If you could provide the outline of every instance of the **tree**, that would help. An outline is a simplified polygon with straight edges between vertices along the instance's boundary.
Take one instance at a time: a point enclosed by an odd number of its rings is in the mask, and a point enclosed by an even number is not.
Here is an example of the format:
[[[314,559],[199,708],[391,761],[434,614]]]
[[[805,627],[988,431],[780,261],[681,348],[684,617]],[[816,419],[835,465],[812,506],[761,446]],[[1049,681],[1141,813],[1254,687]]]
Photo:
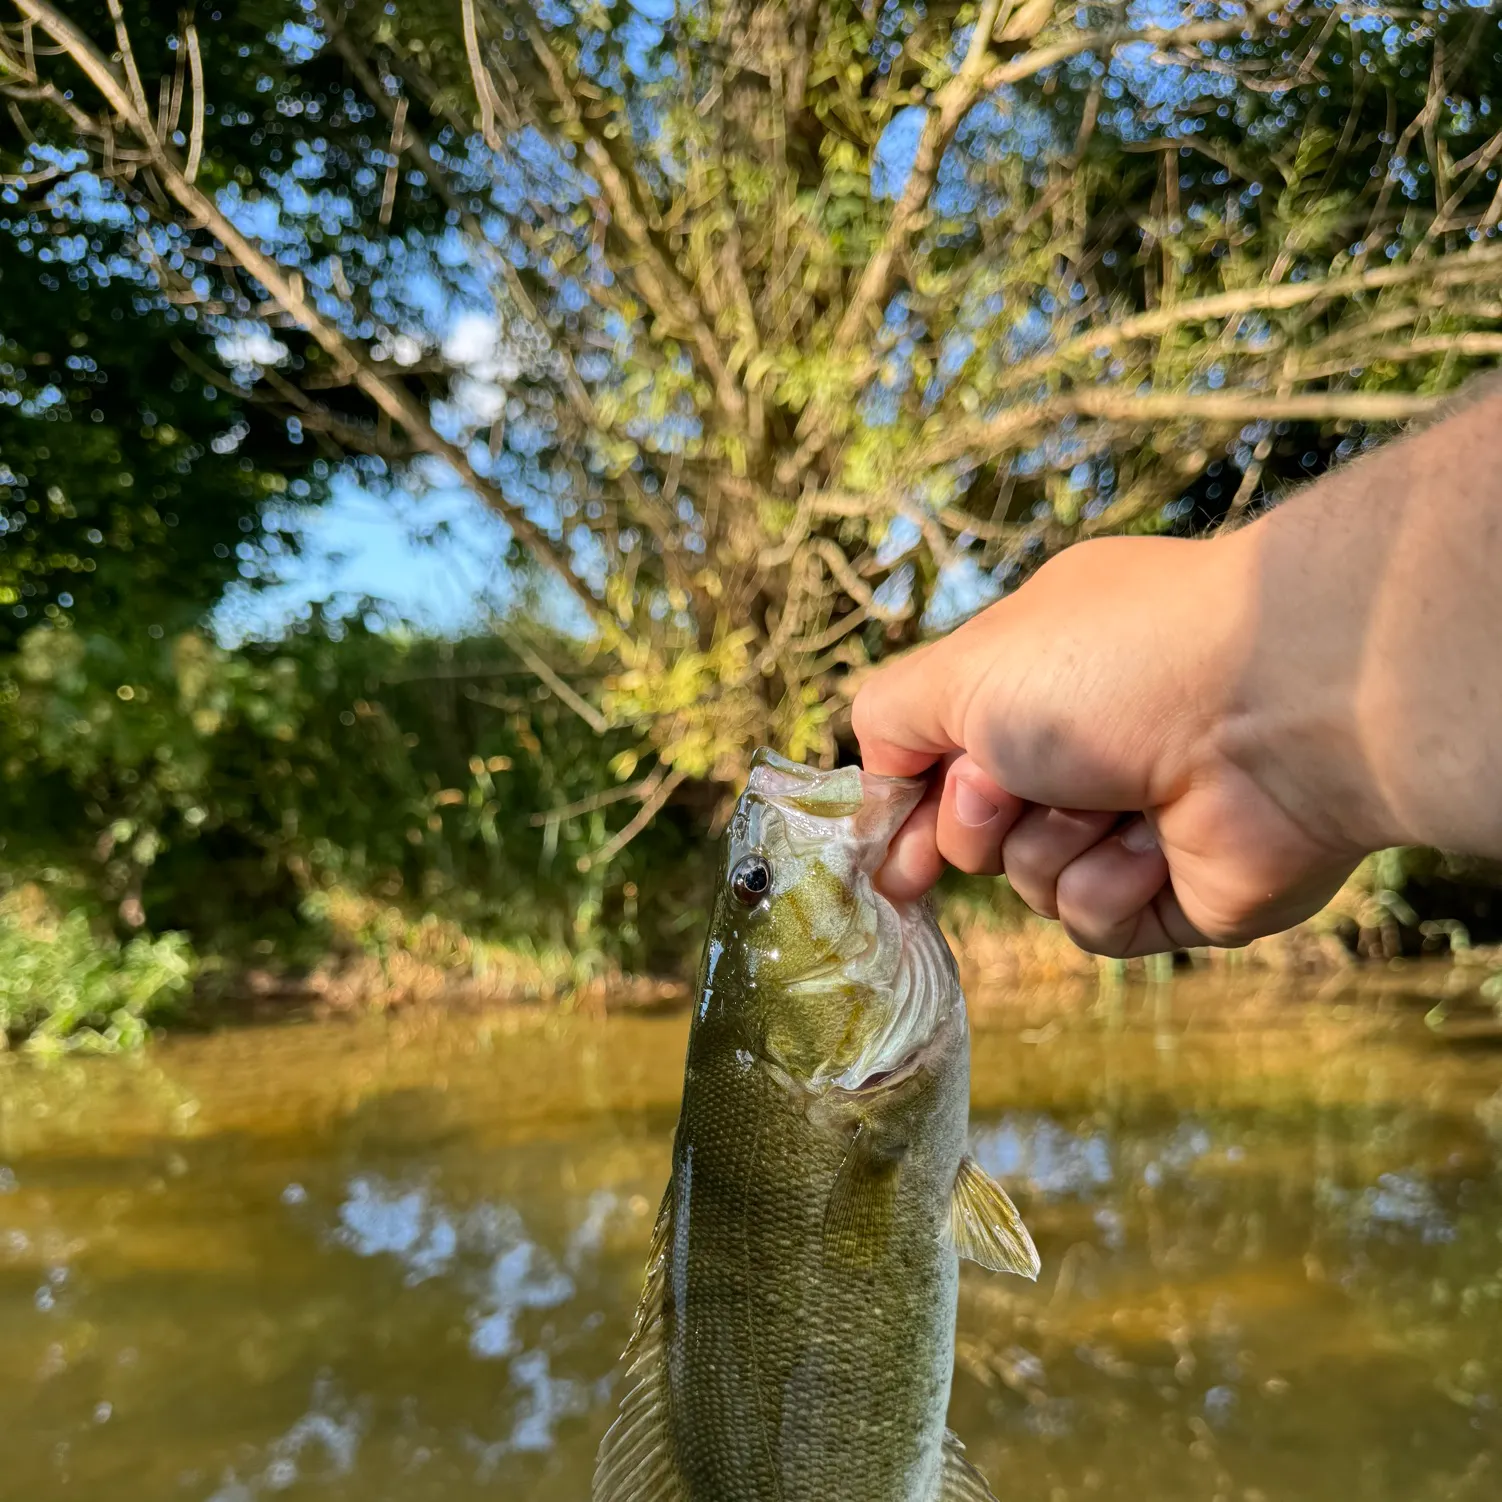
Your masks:
[[[682,925],[701,919],[707,851],[686,811],[674,809],[617,860],[594,859],[608,839],[607,816],[630,802],[625,789],[610,787],[604,764],[631,741],[622,731],[600,738],[554,691],[513,650],[500,638],[432,643],[351,625],[227,651],[196,631],[169,636],[43,628],[26,633],[0,678],[12,690],[0,731],[0,894],[15,872],[35,876],[67,906],[89,909],[126,936],[143,927],[188,932],[206,950],[243,954],[274,945],[282,959],[330,936],[317,917],[340,892],[384,910],[415,907],[460,923],[472,938],[500,940],[522,953],[569,949],[576,961],[675,969]],[[653,899],[645,920],[638,914],[637,891],[650,884]]]
[[[294,446],[268,424],[251,429],[233,392],[206,383],[183,362],[213,354],[196,330],[140,309],[141,291],[124,278],[101,282],[69,276],[76,228],[21,211],[0,224],[0,581],[0,654],[38,624],[69,622],[84,631],[118,634],[154,629],[158,636],[195,626],[237,572],[265,547],[265,508],[321,488]]]
[[[1487,11],[1398,11],[1377,3],[1054,5],[1045,0],[708,3],[460,0],[260,5],[165,24],[153,6],[16,0],[2,63],[17,130],[87,160],[129,222],[97,243],[146,267],[150,284],[243,354],[214,378],[264,415],[347,453],[460,478],[508,521],[517,563],[547,572],[609,671],[593,711],[640,736],[615,767],[644,797],[635,828],[688,777],[735,781],[756,742],[827,758],[853,678],[875,657],[975,607],[1079,536],[1231,522],[1388,424],[1423,414],[1470,370],[1501,352],[1496,23]],[[35,149],[16,138],[18,192],[36,195]]]

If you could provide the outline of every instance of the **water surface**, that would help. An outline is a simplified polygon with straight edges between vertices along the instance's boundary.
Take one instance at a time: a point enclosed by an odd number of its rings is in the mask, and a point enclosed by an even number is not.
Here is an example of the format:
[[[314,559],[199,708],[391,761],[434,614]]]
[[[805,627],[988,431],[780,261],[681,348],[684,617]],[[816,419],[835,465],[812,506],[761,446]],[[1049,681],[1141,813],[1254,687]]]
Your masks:
[[[45,1070],[8,1060],[0,1076],[0,1499],[178,1502],[469,1502],[581,1502],[618,1392],[617,1366],[668,1161],[686,1031],[683,1018],[456,1017],[428,1015],[260,1028],[163,1043],[138,1062],[94,1061]],[[1045,1260],[1038,1286],[966,1269],[952,1420],[1001,1497],[1169,1502],[1460,1502],[1502,1495],[1502,1188],[1502,1053],[1440,1045],[1402,993],[1304,995],[1179,983],[1152,992],[1046,998],[976,1009],[974,1131],[979,1158],[1012,1187]]]

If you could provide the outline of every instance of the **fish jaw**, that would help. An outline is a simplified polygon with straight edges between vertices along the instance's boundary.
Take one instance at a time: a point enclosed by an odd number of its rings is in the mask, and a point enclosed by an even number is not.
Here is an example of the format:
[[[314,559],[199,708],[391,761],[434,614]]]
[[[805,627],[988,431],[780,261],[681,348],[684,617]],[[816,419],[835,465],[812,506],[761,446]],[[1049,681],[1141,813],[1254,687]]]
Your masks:
[[[951,1019],[965,1027],[964,1000],[953,955],[926,903],[889,904],[896,921],[898,952],[895,966],[888,973],[879,956],[873,956],[872,965],[882,967],[884,1026],[871,1032],[859,1054],[832,1081],[841,1089],[858,1092],[878,1077],[901,1072],[909,1060],[923,1055]]]
[[[764,750],[758,754],[728,833],[726,862],[709,945],[723,972],[727,960],[742,987],[741,1014],[752,1051],[775,1062],[816,1091],[830,1088],[859,1089],[867,1080],[892,1073],[961,1002],[954,962],[926,901],[894,902],[876,888],[875,878],[896,832],[923,796],[925,784],[919,780],[877,777],[852,766],[829,772],[803,767]],[[751,906],[731,900],[735,872],[756,865],[765,895]]]
[[[855,868],[872,877],[884,859],[893,837],[921,800],[928,785],[923,780],[882,776],[851,766],[826,771],[795,763],[764,747],[755,754],[741,806],[758,801],[776,810],[801,834],[814,841],[829,840],[835,820],[841,825],[839,836],[851,849]]]

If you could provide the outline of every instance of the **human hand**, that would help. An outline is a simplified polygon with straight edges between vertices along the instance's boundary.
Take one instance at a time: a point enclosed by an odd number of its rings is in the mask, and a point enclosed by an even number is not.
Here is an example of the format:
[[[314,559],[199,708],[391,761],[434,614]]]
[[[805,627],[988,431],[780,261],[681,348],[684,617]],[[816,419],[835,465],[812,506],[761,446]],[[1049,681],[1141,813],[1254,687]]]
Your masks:
[[[1208,944],[1230,946],[1287,927],[1319,910],[1366,852],[1386,842],[1342,783],[1351,687],[1334,659],[1303,668],[1298,715],[1286,714],[1287,694],[1260,695],[1267,676],[1248,643],[1267,644],[1266,602],[1257,598],[1255,555],[1243,541],[1256,528],[1213,541],[1119,537],[1076,545],[1049,562],[1020,589],[954,632],[879,670],[860,688],[852,721],[868,771],[911,777],[939,767],[932,790],[895,840],[879,881],[891,896],[912,897],[932,886],[946,861],[966,872],[1004,874],[1033,911],[1058,919],[1082,948],[1121,957]],[[1310,657],[1294,642],[1291,659]]]

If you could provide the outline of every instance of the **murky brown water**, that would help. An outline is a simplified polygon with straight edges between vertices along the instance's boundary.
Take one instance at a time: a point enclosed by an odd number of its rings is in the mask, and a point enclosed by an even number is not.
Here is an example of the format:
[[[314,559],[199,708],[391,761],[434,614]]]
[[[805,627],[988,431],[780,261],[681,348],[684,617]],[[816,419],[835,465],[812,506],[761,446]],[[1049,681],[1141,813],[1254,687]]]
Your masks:
[[[0,1068],[0,1499],[229,1502],[274,1498],[361,1502],[582,1502],[604,1426],[675,1119],[686,1024],[681,1018],[553,1021],[514,1016],[290,1026],[168,1042],[139,1063]],[[1208,1502],[1463,1502],[1502,1495],[1502,1053],[1438,1045],[1411,1000],[1265,994],[1230,1002],[1199,985],[983,1010],[977,1018],[974,1129],[981,1161],[1013,1186],[1046,1263],[1037,1288],[966,1270],[952,1421],[1003,1498]]]

